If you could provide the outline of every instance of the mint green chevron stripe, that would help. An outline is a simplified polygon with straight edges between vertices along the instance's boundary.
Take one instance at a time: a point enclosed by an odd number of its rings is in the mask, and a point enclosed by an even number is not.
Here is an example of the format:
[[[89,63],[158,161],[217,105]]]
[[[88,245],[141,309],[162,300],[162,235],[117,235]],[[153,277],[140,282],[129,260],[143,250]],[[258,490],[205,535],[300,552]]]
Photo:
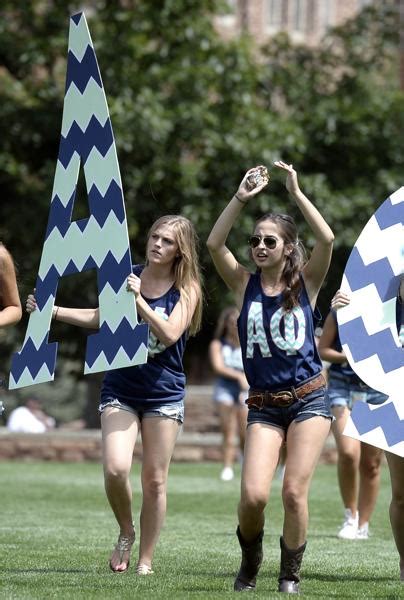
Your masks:
[[[92,116],[95,116],[100,123],[104,125],[109,116],[107,104],[104,92],[95,81],[91,77],[82,95],[74,83],[71,84],[65,96],[62,123],[62,135],[66,137],[70,129],[73,122],[76,122],[80,127],[82,131],[85,131]]]
[[[85,175],[87,187],[89,191],[94,183],[102,195],[104,196],[113,178],[122,189],[122,186],[115,144],[113,143],[104,158],[100,153],[96,147],[92,149],[87,159],[85,166]]]
[[[99,295],[100,321],[100,327],[105,321],[109,327],[114,333],[121,322],[124,315],[133,328],[138,323],[134,293],[126,291],[126,279],[117,294],[110,285],[106,284]]]
[[[41,383],[49,382],[54,380],[54,374],[50,373],[45,363],[39,371],[35,378],[33,378],[28,368],[25,368],[18,382],[16,382],[10,373],[9,385],[9,389],[15,389]]]
[[[79,269],[83,267],[89,256],[93,257],[98,267],[102,264],[108,252],[112,252],[115,258],[120,261],[128,248],[129,243],[126,220],[121,224],[112,211],[101,228],[94,217],[90,216],[88,225],[83,233],[74,221],[72,222],[64,238],[56,226],[45,241],[39,269],[39,276],[43,279],[53,264],[60,273],[64,271],[71,258]]]
[[[80,165],[80,156],[75,152],[72,157],[66,169],[63,166],[61,162],[57,159],[56,169],[52,194],[52,201],[57,194],[60,200],[64,206],[66,206],[74,191],[77,183]]]
[[[147,362],[147,349],[145,345],[141,344],[133,359],[130,359],[124,350],[120,348],[114,359],[111,363],[108,362],[103,352],[100,355],[90,369],[89,364],[85,363],[84,374],[88,374],[106,371],[112,369],[123,368],[140,364]]]
[[[38,308],[33,312],[30,315],[23,345],[25,345],[30,337],[37,350],[39,348],[49,330],[51,321],[52,311],[54,304],[54,299],[51,295],[41,310]]]
[[[81,62],[84,55],[86,51],[88,45],[93,46],[86,20],[83,14],[77,26],[71,18],[70,20],[69,37],[68,48],[75,56],[80,62]]]

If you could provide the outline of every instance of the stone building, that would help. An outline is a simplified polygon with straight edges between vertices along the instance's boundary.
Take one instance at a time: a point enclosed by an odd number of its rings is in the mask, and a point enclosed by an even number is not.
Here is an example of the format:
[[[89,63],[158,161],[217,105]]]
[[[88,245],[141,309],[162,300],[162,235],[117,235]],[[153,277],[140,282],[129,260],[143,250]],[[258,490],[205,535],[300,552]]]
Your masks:
[[[287,32],[293,41],[313,46],[317,45],[328,29],[341,24],[351,18],[368,5],[375,5],[382,10],[384,6],[398,4],[400,0],[228,0],[229,13],[216,18],[216,26],[220,33],[227,38],[234,37],[245,31],[251,34],[255,39],[258,45],[277,33],[283,31]]]

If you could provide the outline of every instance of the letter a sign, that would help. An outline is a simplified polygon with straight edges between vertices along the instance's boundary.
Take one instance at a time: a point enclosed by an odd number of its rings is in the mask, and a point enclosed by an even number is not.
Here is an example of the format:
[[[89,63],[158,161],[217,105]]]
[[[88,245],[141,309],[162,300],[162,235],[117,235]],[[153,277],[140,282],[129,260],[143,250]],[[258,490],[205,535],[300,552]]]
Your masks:
[[[48,343],[50,323],[60,277],[93,269],[97,272],[100,320],[99,331],[88,337],[84,373],[87,374],[144,363],[147,359],[148,326],[138,323],[134,296],[126,291],[126,279],[132,268],[122,186],[116,150],[108,108],[96,57],[84,14],[80,13],[71,17],[70,24],[67,71],[61,137],[48,222],[36,285],[37,308],[30,317],[22,349],[13,355],[9,386],[13,389],[53,380],[58,343]],[[89,218],[71,222],[79,171],[83,164],[89,206]]]
[[[341,287],[351,298],[350,304],[338,311],[339,332],[342,345],[351,366],[361,379],[371,387],[388,395],[388,399],[382,405],[374,405],[363,402],[355,403],[344,434],[398,455],[404,458],[404,353],[398,333],[396,317],[398,287],[404,268],[404,187],[401,187],[380,206],[364,228],[353,249],[346,267]]]

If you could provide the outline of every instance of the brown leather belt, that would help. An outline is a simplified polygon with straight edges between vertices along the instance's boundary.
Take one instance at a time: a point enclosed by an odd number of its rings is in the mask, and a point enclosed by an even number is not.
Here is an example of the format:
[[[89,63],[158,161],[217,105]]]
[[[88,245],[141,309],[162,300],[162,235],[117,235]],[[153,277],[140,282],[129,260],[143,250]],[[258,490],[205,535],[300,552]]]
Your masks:
[[[319,375],[295,388],[293,387],[288,390],[284,390],[276,392],[270,392],[266,390],[249,390],[249,396],[246,402],[249,407],[253,407],[261,410],[264,406],[281,407],[283,408],[288,407],[297,401],[302,399],[310,393],[326,385],[326,381],[321,373]]]

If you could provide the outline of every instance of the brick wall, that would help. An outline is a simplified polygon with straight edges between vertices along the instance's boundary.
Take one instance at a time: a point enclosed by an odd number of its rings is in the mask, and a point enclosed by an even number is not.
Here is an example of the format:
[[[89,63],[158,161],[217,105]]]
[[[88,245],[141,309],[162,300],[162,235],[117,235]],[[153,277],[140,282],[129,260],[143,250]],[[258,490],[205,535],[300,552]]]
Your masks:
[[[8,432],[3,426],[0,430],[0,460],[23,460],[30,461],[34,460],[74,462],[83,461],[94,461],[101,462],[101,430],[91,430],[71,431],[60,429],[42,434],[17,434]],[[185,424],[179,436],[174,453],[173,461],[197,462],[202,461],[221,461],[221,438],[218,419],[212,399],[212,386],[188,386],[187,391]],[[330,437],[321,457],[321,462],[330,463],[336,463],[335,445]],[[136,444],[134,455],[135,460],[140,460],[142,453],[141,439]]]

